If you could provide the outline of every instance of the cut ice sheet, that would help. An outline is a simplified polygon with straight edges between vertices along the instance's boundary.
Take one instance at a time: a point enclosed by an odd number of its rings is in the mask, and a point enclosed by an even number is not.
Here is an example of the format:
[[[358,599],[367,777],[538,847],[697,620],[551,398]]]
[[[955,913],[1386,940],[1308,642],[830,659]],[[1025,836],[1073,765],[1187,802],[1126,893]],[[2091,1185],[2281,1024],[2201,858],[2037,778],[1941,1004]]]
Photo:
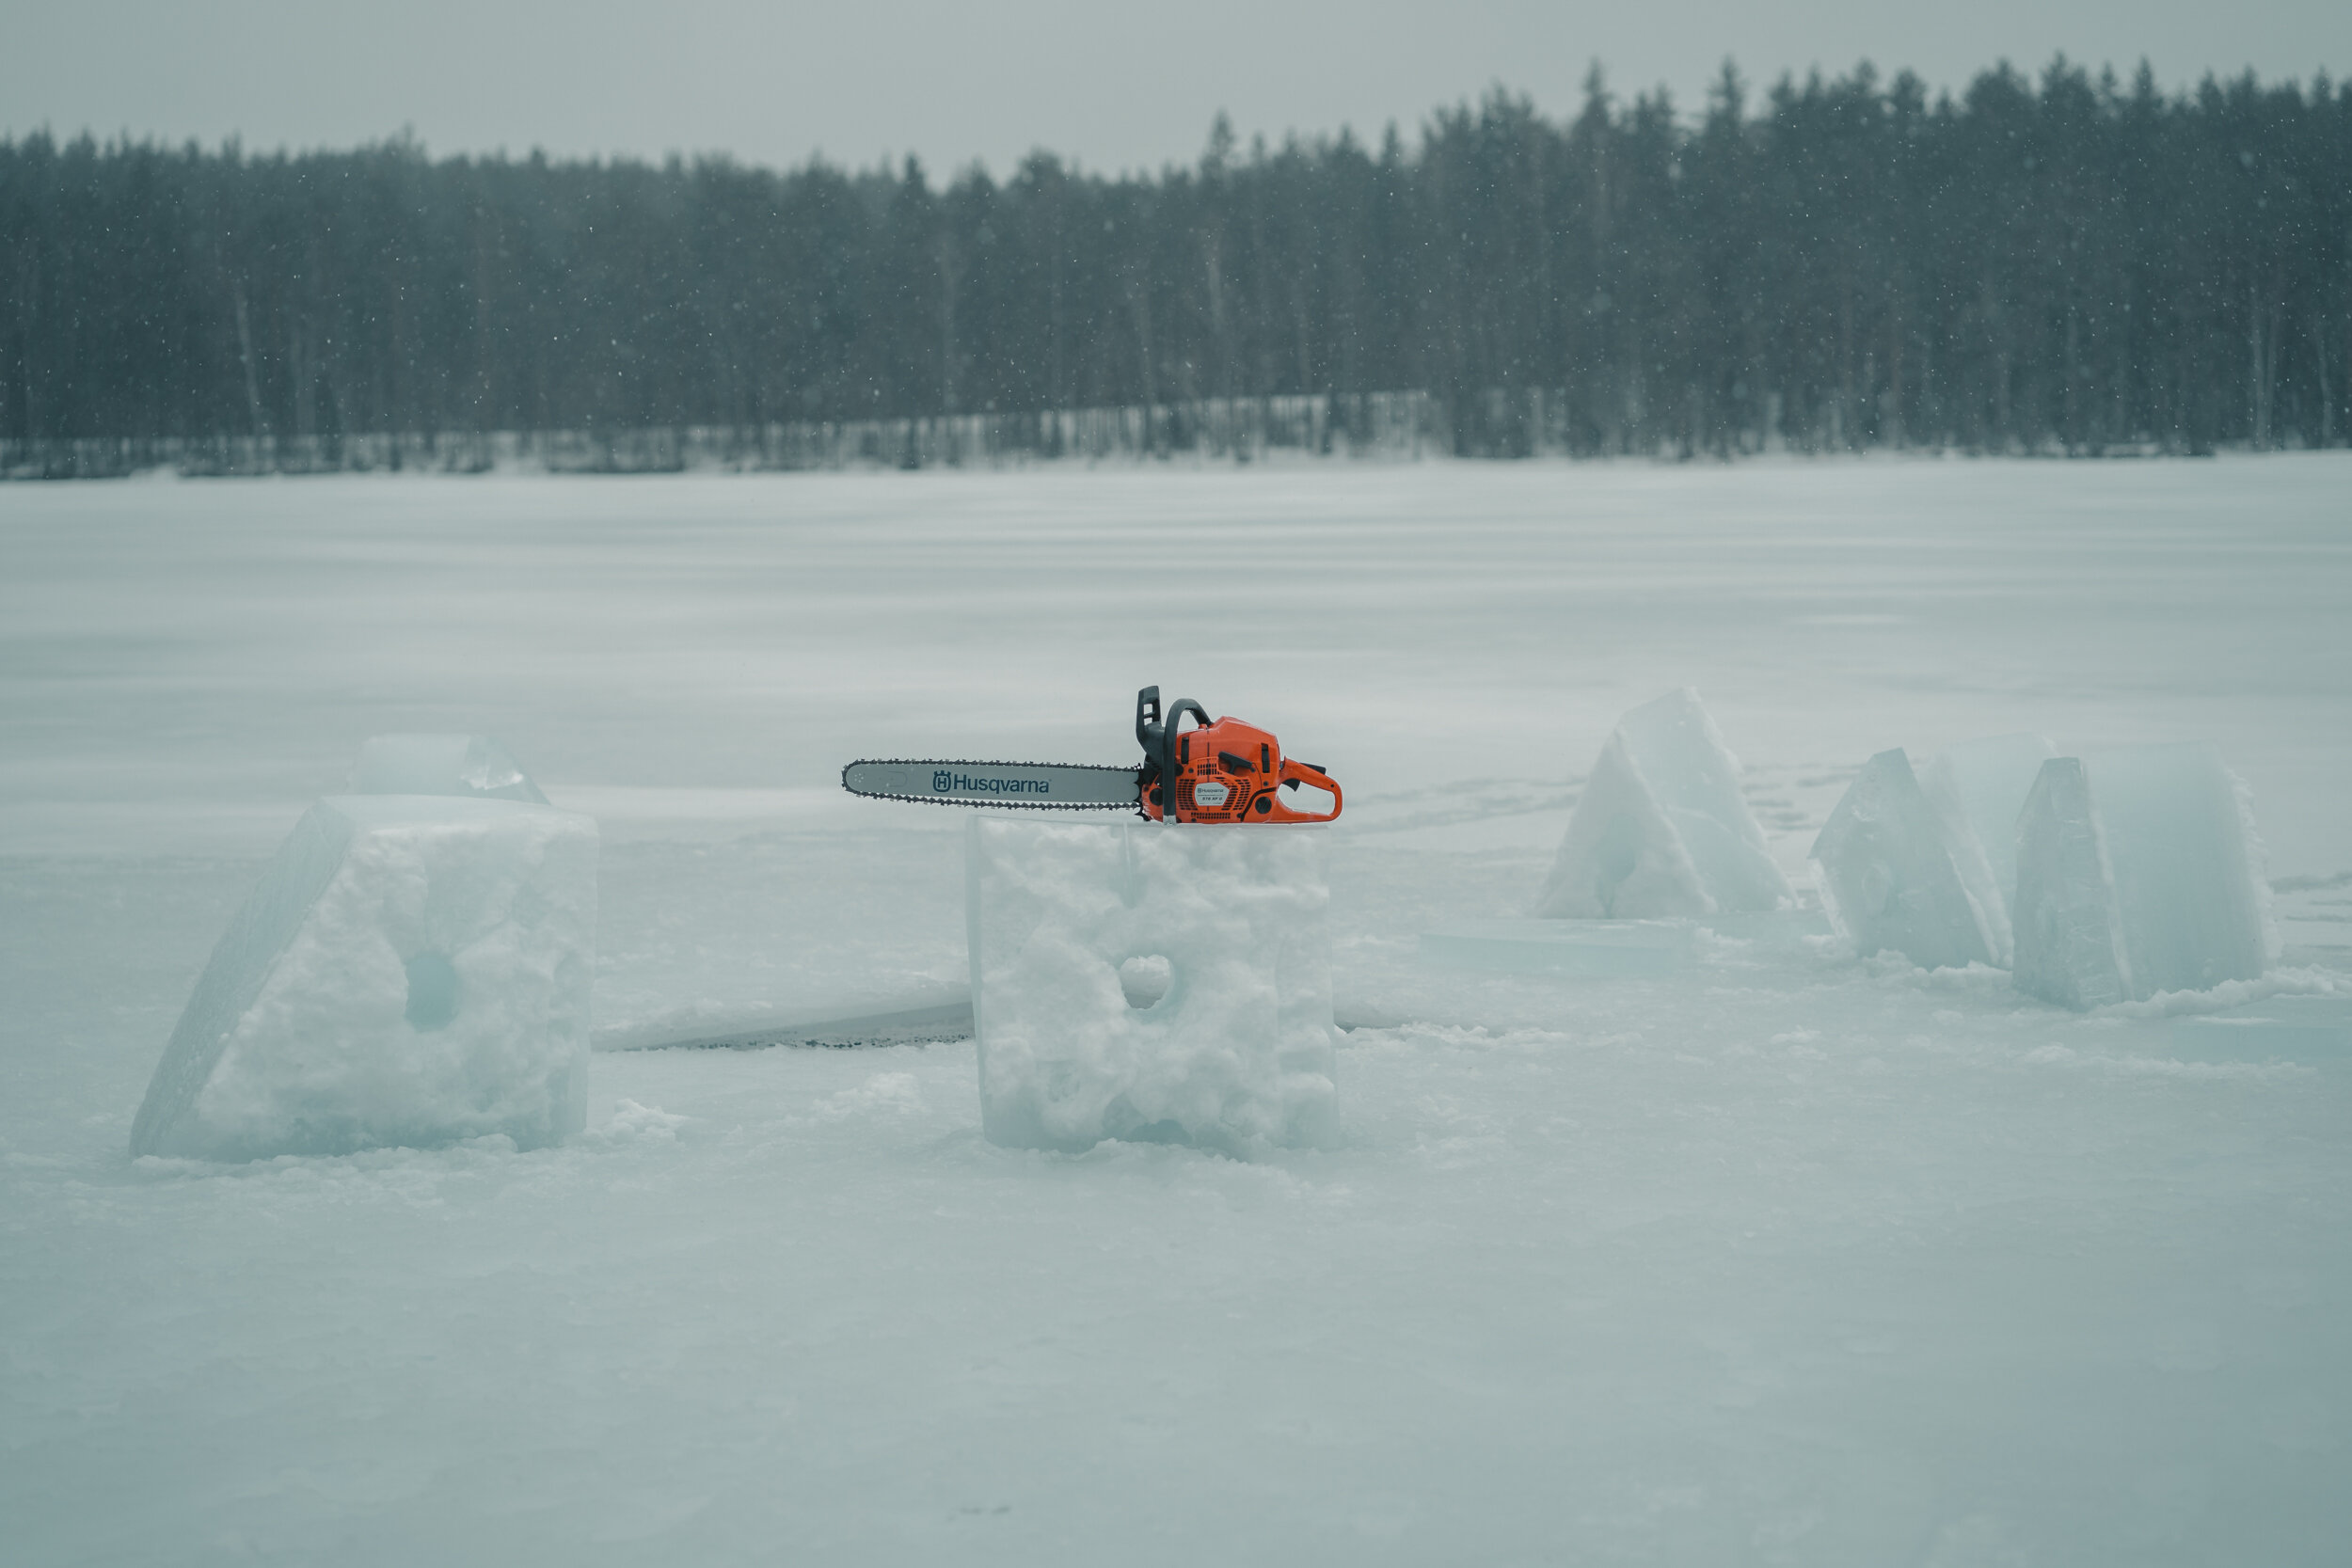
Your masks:
[[[2169,1025],[2173,1045],[2185,1053],[2228,1060],[2286,1058],[2316,1065],[2352,1065],[2352,995],[2283,994],[2221,1012],[2174,1017]]]
[[[1459,924],[1422,934],[1417,947],[1421,962],[1433,966],[1504,973],[1562,974],[1597,978],[1651,975],[1681,970],[1691,961],[1693,927],[1689,922],[1663,920],[1587,920],[1501,919]]]

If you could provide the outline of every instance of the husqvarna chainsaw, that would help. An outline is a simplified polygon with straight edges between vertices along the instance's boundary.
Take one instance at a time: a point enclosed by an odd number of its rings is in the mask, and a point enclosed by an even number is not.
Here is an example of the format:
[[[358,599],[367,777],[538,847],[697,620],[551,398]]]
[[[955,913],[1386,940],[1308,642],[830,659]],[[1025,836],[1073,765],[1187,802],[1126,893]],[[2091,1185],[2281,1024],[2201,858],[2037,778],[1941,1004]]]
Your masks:
[[[1196,701],[1177,699],[1163,719],[1159,688],[1144,688],[1137,695],[1136,735],[1144,753],[1141,765],[1129,767],[923,760],[860,760],[844,767],[843,784],[850,793],[882,799],[1034,809],[1130,809],[1152,820],[1200,823],[1263,824],[1328,822],[1343,809],[1341,786],[1319,767],[1285,758],[1274,735],[1231,717],[1213,720]],[[1303,784],[1329,795],[1329,811],[1321,815],[1296,811],[1280,797]],[[1181,727],[1187,714],[1197,721],[1191,730]]]

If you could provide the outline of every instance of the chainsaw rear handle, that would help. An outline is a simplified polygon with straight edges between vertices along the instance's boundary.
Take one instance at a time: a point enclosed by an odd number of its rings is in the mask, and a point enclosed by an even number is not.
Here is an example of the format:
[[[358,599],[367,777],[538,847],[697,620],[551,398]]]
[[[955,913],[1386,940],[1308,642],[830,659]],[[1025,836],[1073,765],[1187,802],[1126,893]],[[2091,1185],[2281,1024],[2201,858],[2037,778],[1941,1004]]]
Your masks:
[[[1269,792],[1268,798],[1272,803],[1263,819],[1272,823],[1319,823],[1331,821],[1340,815],[1343,805],[1343,792],[1337,781],[1313,766],[1298,762],[1286,756],[1281,761],[1279,788],[1295,789],[1298,784],[1304,783],[1331,795],[1331,806],[1327,813],[1319,815],[1299,812],[1287,805],[1277,792]]]

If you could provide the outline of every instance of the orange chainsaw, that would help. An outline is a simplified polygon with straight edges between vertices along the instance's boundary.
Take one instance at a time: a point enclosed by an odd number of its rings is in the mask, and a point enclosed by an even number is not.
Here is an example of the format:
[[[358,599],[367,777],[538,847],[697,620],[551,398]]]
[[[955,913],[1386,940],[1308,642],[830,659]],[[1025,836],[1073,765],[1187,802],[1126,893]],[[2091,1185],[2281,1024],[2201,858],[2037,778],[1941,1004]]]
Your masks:
[[[1145,760],[1130,767],[923,760],[860,760],[843,768],[843,788],[853,794],[879,799],[1034,809],[1133,809],[1148,819],[1195,823],[1268,824],[1329,822],[1342,813],[1342,788],[1320,767],[1286,758],[1273,734],[1230,717],[1213,720],[1197,701],[1177,699],[1163,715],[1158,687],[1147,687],[1137,693],[1136,734]],[[1329,810],[1323,814],[1297,811],[1280,798],[1303,784],[1329,795]],[[1182,728],[1187,714],[1197,721],[1193,728]]]

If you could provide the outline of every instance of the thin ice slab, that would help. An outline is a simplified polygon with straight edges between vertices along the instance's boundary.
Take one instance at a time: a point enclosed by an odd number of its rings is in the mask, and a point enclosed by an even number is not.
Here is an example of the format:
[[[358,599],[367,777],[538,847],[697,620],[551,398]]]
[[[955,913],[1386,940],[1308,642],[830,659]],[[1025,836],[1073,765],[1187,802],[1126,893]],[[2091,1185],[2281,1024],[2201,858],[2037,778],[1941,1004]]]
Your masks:
[[[399,733],[375,736],[365,742],[344,791],[351,795],[421,795],[505,800],[546,805],[548,800],[500,741],[490,736],[454,733]]]
[[[767,1007],[739,1011],[689,1009],[622,1027],[598,1029],[592,1043],[597,1052],[697,1049],[755,1050],[775,1047],[853,1048],[938,1043],[971,1038],[973,1012],[965,985],[919,986],[892,997],[851,999],[781,1011]]]
[[[1771,911],[1791,900],[1791,890],[1767,850],[1762,832],[1741,792],[1740,762],[1727,749],[1694,690],[1687,688],[1626,713],[1603,749],[1578,800],[1534,913],[1545,918],[1629,919]]]
[[[1984,923],[1994,963],[2006,967],[2013,961],[2014,941],[2011,912],[2016,899],[2018,821],[2042,766],[2056,750],[2044,736],[2032,734],[2016,734],[1956,743],[1941,748],[1918,771],[1918,784],[1943,822],[1954,866]]]
[[[1823,904],[1836,929],[1864,957],[1893,950],[1922,968],[1958,968],[1994,961],[1994,946],[1987,917],[1962,879],[1944,821],[1922,791],[1904,751],[1897,748],[1872,756],[1834,808],[1810,853]]]
[[[1326,1146],[1337,1135],[1337,1115],[1323,836],[1316,829],[1069,822],[1007,815],[977,815],[966,825],[967,924],[984,1132],[991,1142],[1012,1147],[1080,1151],[1106,1139],[1185,1143],[1248,1156],[1283,1146]]]
[[[2282,1058],[2316,1064],[2352,1062],[2352,996],[2288,994],[2222,1012],[2173,1018],[2169,1029],[2174,1047],[2187,1054],[2229,1060],[2263,1060]]]
[[[371,796],[325,799],[305,815],[215,948],[156,1069],[132,1132],[131,1152],[238,1162],[284,1154],[339,1154],[376,1146],[424,1146],[500,1133],[529,1148],[555,1142],[583,1126],[596,911],[596,831],[593,819],[538,805],[444,797]]]
[[[1549,974],[1597,978],[1636,977],[1674,973],[1688,967],[1692,958],[1694,927],[1688,921],[1502,919],[1457,924],[1419,936],[1419,961],[1435,967],[1531,974]]]

